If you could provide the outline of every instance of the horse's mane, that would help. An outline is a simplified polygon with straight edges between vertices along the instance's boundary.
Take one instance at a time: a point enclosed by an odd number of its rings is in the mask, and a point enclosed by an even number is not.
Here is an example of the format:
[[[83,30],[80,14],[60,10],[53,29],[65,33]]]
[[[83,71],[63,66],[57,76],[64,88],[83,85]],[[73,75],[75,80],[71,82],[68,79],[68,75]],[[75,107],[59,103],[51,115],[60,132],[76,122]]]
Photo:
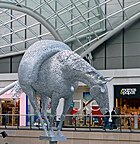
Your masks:
[[[52,40],[42,40],[35,43],[26,50],[25,54],[24,54],[20,63],[18,72],[20,77],[24,77],[24,79],[26,79],[31,83],[33,83],[37,81],[38,73],[43,62],[50,58],[57,53],[64,50],[67,50],[71,51],[71,49],[65,44],[61,42]],[[27,69],[26,73],[22,72],[26,69]]]

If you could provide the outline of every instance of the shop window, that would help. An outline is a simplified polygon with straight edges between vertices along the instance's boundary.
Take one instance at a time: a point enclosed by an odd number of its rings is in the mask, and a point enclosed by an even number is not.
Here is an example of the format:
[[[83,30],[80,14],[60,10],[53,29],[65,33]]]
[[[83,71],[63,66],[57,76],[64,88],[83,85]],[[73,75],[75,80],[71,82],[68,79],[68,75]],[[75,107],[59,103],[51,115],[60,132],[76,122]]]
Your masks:
[[[18,115],[14,115],[17,114],[19,114],[19,99],[15,104],[14,100],[2,100],[1,103],[1,110],[2,108],[1,113],[3,114],[7,114],[5,115],[4,115],[1,117],[2,125],[6,125],[4,124],[11,126],[17,125],[19,121],[19,119]]]

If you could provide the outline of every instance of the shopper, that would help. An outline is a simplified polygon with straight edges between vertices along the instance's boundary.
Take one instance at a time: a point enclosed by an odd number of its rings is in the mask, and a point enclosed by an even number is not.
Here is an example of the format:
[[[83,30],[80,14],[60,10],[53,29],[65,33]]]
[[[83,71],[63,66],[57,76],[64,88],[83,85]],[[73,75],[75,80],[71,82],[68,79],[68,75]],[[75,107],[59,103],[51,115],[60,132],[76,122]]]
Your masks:
[[[103,130],[106,130],[108,127],[108,125],[110,129],[109,122],[110,112],[109,111],[106,107],[105,113],[103,119],[104,123],[103,126]]]
[[[111,129],[116,129],[117,128],[116,123],[117,116],[116,113],[115,107],[114,107],[111,113],[112,121],[111,125]]]

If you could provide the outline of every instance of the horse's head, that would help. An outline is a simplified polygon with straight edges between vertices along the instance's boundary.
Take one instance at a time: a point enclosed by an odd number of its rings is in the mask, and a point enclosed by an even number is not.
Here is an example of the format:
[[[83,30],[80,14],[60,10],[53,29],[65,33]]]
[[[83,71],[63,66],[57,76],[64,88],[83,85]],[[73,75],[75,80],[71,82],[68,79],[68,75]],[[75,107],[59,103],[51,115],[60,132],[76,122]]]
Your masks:
[[[109,104],[108,89],[106,83],[107,82],[111,80],[113,78],[105,78],[107,79],[103,79],[105,80],[101,83],[94,85],[90,88],[90,93],[93,97],[95,101],[96,99],[96,101],[100,108],[102,112],[103,113],[104,113],[106,108],[110,109],[109,108]]]

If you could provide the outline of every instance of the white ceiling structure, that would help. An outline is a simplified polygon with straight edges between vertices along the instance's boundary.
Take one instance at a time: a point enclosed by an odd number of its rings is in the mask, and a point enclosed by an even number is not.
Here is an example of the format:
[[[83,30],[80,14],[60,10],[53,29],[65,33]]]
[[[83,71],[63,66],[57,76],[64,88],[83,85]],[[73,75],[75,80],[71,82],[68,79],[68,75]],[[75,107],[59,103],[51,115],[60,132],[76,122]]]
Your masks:
[[[101,44],[115,34],[135,21],[140,18],[140,0],[0,0],[0,58],[9,56],[18,55],[24,53],[27,48],[36,41],[43,39],[54,39],[59,40],[68,44],[72,49],[74,51],[78,53],[82,56],[86,55],[95,49]]]

